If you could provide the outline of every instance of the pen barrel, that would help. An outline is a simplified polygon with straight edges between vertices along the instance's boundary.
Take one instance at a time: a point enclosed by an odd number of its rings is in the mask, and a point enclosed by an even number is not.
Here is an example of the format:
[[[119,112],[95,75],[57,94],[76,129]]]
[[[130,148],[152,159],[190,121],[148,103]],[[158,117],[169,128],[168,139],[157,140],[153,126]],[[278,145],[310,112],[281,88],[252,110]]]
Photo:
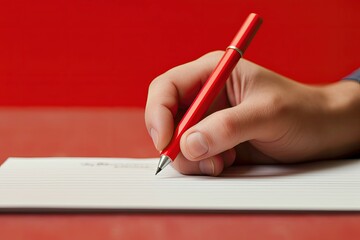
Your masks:
[[[239,60],[241,56],[237,51],[232,49],[228,49],[225,53],[212,73],[204,85],[183,117],[179,123],[173,134],[172,140],[168,145],[161,153],[162,155],[166,155],[173,161],[176,157],[180,150],[180,139],[184,132],[191,127],[201,120],[204,115],[210,106],[225,84],[231,73]]]
[[[262,23],[262,20],[260,16],[254,13],[251,13],[247,18],[242,26],[238,32],[235,36],[230,45],[231,46],[233,46],[237,48],[244,54],[251,41],[255,35]]]
[[[230,48],[229,46],[216,67],[208,79],[204,84],[202,88],[185,114],[179,123],[173,134],[171,142],[168,145],[160,154],[169,157],[173,162],[180,151],[180,139],[184,132],[201,120],[204,115],[225,84],[231,73],[239,60],[242,56],[260,26],[262,22],[261,18],[256,14],[252,13],[246,20],[231,43]]]

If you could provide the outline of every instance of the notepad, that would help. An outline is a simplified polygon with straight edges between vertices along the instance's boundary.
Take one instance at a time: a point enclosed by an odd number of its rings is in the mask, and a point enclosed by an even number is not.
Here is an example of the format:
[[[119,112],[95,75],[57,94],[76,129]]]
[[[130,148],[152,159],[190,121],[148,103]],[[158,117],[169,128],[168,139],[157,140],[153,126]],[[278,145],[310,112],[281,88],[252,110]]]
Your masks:
[[[341,160],[289,165],[269,166],[264,165],[231,167],[218,177],[200,176],[184,176],[169,166],[156,176],[154,175],[159,159],[97,158],[9,158],[0,168],[0,211],[61,211],[65,210],[76,211],[96,210],[117,211],[246,211],[288,210],[293,211],[305,210],[316,211],[360,211],[360,160]]]

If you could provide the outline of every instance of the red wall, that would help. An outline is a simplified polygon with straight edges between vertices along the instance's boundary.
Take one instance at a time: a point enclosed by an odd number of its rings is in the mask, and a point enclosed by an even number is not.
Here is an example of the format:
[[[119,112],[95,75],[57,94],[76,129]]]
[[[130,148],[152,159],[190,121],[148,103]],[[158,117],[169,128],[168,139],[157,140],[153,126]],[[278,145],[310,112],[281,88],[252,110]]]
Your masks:
[[[207,52],[226,47],[250,11],[258,13],[265,19],[262,27],[248,50],[246,57],[262,65],[302,82],[322,83],[335,81],[360,66],[360,0],[184,0],[180,1],[168,0],[70,0],[66,1],[54,0],[0,0],[0,105],[50,105],[67,106],[71,105],[110,106],[144,106],[149,83],[154,77],[172,67],[198,57]]]

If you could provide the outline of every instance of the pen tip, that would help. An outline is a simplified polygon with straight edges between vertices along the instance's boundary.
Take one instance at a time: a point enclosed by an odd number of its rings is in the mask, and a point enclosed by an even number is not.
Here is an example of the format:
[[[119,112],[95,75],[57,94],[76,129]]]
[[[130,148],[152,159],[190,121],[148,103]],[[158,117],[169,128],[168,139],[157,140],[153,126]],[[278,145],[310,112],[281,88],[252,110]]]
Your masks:
[[[156,172],[155,175],[157,175],[162,169],[158,167]]]

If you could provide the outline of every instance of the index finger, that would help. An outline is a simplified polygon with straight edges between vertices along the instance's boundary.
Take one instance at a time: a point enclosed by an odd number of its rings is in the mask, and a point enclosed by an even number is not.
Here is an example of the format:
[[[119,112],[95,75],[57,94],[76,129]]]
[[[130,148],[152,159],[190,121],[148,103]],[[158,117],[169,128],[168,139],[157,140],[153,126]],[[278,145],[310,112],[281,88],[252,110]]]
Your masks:
[[[222,54],[222,51],[207,54],[196,60],[174,68],[159,76],[153,80],[149,87],[147,101],[145,111],[145,121],[147,129],[152,138],[156,148],[160,151],[168,144],[171,139],[174,129],[174,118],[180,109],[185,109],[190,105],[213,70]]]

